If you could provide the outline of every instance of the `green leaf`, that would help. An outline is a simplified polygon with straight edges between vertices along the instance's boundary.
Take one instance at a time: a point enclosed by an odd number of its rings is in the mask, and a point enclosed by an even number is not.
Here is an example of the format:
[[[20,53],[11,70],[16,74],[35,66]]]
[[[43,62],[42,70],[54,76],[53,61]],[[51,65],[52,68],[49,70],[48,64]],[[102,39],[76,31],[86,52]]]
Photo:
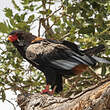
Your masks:
[[[107,65],[103,64],[101,74],[101,76],[105,76],[106,70],[106,66]]]
[[[100,5],[96,2],[95,1],[92,3],[92,7],[96,10],[99,10],[100,9]]]
[[[75,27],[72,27],[70,31],[71,34],[74,34],[75,32]]]
[[[2,100],[4,102],[6,98],[6,96],[5,91],[1,88]]]
[[[30,11],[34,11],[34,8],[35,6],[31,4],[29,9]]]
[[[40,10],[38,9],[42,8],[43,5],[41,5],[37,7],[36,10]]]
[[[93,25],[89,25],[89,26],[81,28],[79,31],[80,34],[88,34],[96,32],[95,31],[95,29]]]
[[[29,16],[29,17],[27,22],[30,23],[34,20],[35,16],[33,15]]]
[[[39,13],[44,15],[48,12],[45,11],[39,11]]]
[[[74,8],[76,7],[71,7],[73,6],[67,8],[67,13],[69,14],[74,13],[76,9]]]
[[[30,26],[25,22],[20,22],[16,24],[16,26],[19,30],[20,29],[27,31],[28,30],[29,31],[30,30]]]
[[[50,1],[46,3],[52,5],[55,3],[51,1]]]
[[[99,25],[103,25],[104,21],[103,19],[103,15],[102,14],[98,14],[97,16],[96,14],[96,20],[95,20],[98,26]]]
[[[67,6],[68,6],[68,0],[63,0],[63,4]]]
[[[20,17],[22,21],[24,20],[26,15],[27,15],[27,13],[26,11],[23,15],[22,13]]]
[[[8,28],[6,24],[2,23],[0,23],[0,32],[4,33],[8,33]]]
[[[19,13],[15,14],[14,19],[18,22],[22,21],[21,20],[20,16],[17,14]]]
[[[98,37],[103,39],[104,40],[110,40],[110,34],[106,34],[106,33],[102,35],[99,35]]]
[[[29,0],[21,0],[21,2],[24,6],[25,5],[29,4]]]
[[[6,8],[4,9],[5,15],[6,17],[11,18],[13,15],[12,9],[8,8]]]
[[[53,11],[49,9],[47,10],[48,14],[51,14],[52,12]]]
[[[14,6],[14,8],[18,10],[19,12],[20,10],[20,9],[18,5],[16,4],[15,0],[12,0],[12,2]]]

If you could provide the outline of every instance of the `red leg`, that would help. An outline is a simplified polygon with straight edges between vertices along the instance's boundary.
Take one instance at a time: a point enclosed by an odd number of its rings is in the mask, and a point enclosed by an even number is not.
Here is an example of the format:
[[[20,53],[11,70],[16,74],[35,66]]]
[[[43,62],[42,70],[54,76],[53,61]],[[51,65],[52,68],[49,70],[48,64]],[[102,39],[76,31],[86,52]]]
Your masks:
[[[45,94],[53,95],[55,91],[56,87],[55,85],[52,91],[49,91],[49,86],[51,85],[46,85],[45,89],[41,91],[43,92],[40,93]]]
[[[43,92],[40,93],[45,94],[43,93],[48,93],[49,91],[49,85],[46,85],[45,89],[41,91]]]
[[[53,91],[49,91],[49,95],[53,95],[55,93],[56,87],[55,85],[53,89],[51,90]]]

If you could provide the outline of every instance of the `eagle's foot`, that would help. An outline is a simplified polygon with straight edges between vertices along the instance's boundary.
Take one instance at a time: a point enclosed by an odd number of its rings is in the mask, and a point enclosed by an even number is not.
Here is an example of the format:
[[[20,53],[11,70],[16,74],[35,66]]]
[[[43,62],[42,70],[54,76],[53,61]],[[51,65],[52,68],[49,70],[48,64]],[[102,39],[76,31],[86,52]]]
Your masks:
[[[51,92],[49,89],[49,86],[51,85],[46,85],[45,89],[43,90],[42,90],[41,94],[44,94],[53,95],[55,91],[56,87],[56,85]]]

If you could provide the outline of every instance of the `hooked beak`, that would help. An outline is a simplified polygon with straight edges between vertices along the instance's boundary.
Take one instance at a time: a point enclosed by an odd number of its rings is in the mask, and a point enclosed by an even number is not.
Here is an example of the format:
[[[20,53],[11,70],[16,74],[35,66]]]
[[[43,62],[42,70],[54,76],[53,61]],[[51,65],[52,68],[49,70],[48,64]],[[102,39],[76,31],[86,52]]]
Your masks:
[[[9,34],[8,39],[8,40],[6,41],[11,42],[11,38]]]

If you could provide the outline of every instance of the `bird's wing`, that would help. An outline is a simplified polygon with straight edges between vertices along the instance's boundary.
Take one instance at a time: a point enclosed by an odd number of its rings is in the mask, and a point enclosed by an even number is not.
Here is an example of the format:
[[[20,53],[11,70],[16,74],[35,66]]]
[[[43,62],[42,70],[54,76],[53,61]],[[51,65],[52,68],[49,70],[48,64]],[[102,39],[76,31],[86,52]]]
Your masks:
[[[32,60],[30,61],[34,61],[40,64],[40,63],[43,64],[43,63],[48,65],[50,66],[54,66],[54,68],[61,69],[70,70],[76,66],[80,64],[90,65],[94,65],[94,60],[90,57],[86,55],[81,55],[75,51],[74,51],[66,46],[62,44],[54,43],[47,41],[42,41],[39,43],[35,43],[30,45],[26,50],[26,55],[27,59]]]
[[[83,54],[83,52],[79,50],[79,46],[72,42],[66,40],[60,41],[49,39],[47,39],[48,41],[54,43],[58,44],[62,44],[71,49],[79,54]]]

